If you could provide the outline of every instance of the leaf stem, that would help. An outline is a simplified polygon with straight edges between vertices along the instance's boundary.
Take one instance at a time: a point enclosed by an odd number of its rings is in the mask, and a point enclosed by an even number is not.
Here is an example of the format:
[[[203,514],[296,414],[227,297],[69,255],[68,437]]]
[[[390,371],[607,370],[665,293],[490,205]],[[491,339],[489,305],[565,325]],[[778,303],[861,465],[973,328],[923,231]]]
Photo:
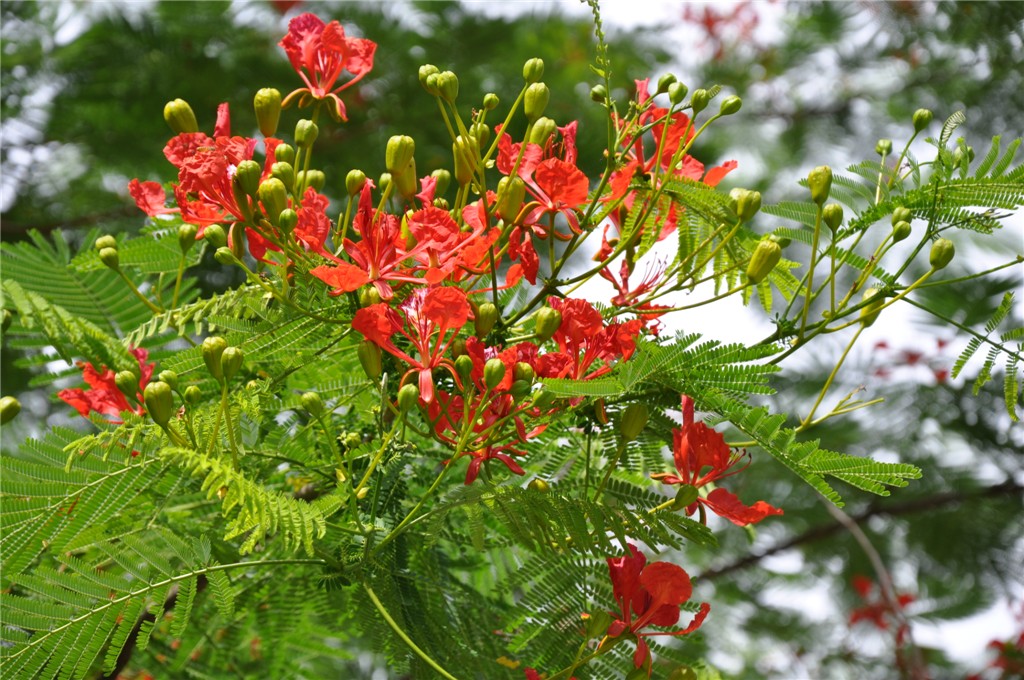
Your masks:
[[[363,587],[373,604],[380,614],[396,634],[409,646],[411,650],[440,675],[448,680],[458,680],[445,670],[418,646],[412,640],[390,615],[369,584],[364,581]]]

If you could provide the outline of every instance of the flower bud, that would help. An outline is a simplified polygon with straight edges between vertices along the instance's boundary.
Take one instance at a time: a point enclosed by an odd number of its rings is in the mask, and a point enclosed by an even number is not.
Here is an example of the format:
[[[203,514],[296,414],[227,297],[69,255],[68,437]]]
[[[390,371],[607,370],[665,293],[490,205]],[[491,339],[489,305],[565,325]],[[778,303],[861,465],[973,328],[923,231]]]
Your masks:
[[[832,181],[832,172],[830,166],[819,166],[810,171],[807,181],[811,195],[812,201],[820,206],[823,205],[828,198]]]
[[[163,370],[158,376],[159,380],[166,383],[174,390],[176,390],[178,386],[178,377],[177,373],[171,370]],[[136,378],[136,385],[138,381]]]
[[[497,387],[505,377],[506,372],[506,368],[501,359],[493,358],[487,361],[484,366],[484,384],[489,389],[493,389]]]
[[[695,115],[699,113],[705,109],[711,100],[711,96],[707,89],[700,88],[700,89],[695,90],[691,96],[691,106]]]
[[[21,407],[20,403],[15,397],[9,396],[5,396],[0,399],[0,425],[9,423],[12,420],[20,413]]]
[[[354,168],[347,173],[345,181],[346,190],[349,196],[353,197],[359,194],[365,185],[367,178],[364,172]]]
[[[285,143],[281,143],[274,149],[274,157],[275,161],[279,162],[294,163],[295,157],[296,155],[294,147]]]
[[[592,87],[590,91],[590,96],[591,100],[597,103],[604,103],[608,97],[608,92],[606,86],[603,84],[599,84]]]
[[[96,239],[94,246],[97,250],[101,250],[105,248],[111,248],[116,249],[118,246],[116,239],[110,235],[103,235]]]
[[[490,139],[491,129],[485,124],[477,122],[472,124],[469,129],[470,135],[476,139],[480,146],[485,146]]]
[[[198,132],[198,124],[194,112],[188,103],[179,98],[166,103],[163,112],[164,119],[175,134]]]
[[[144,391],[144,402],[147,411],[155,423],[165,428],[175,411],[172,390],[168,384],[160,381],[148,383]]]
[[[544,112],[548,103],[550,95],[550,91],[547,85],[541,81],[530,85],[527,89],[524,98],[524,113],[529,123],[534,123]]]
[[[787,247],[791,244],[791,239],[775,234],[773,234],[767,237],[772,241],[778,244],[783,249]]]
[[[843,208],[838,204],[833,203],[824,206],[822,216],[823,220],[832,232],[835,232],[842,223],[844,215]]]
[[[436,82],[440,97],[450,103],[454,103],[458,96],[459,88],[459,81],[457,75],[450,71],[445,71],[438,74]]]
[[[627,406],[622,415],[619,424],[619,431],[624,442],[634,441],[643,430],[648,422],[649,416],[649,410],[647,405],[642,403],[632,403]]]
[[[228,266],[237,264],[239,260],[229,247],[224,246],[217,248],[213,256],[217,262],[223,265]]]
[[[964,155],[963,147],[959,146],[954,149],[952,158],[954,167],[958,167],[962,164]],[[966,147],[967,153],[967,158],[968,164],[975,159],[975,153],[973,147],[968,146]]]
[[[420,390],[416,385],[410,384],[406,384],[399,390],[397,398],[398,409],[402,413],[406,413],[417,406],[420,396]]]
[[[747,266],[746,275],[749,281],[755,285],[764,280],[780,261],[782,253],[782,245],[771,239],[762,239],[758,244]]]
[[[523,380],[514,380],[509,388],[509,392],[517,403],[530,395],[532,389],[532,385],[529,381]]]
[[[230,225],[229,238],[229,248],[233,256],[240,262],[245,254],[245,247],[247,239],[245,233],[245,224],[240,221],[235,221]]]
[[[374,304],[379,304],[382,300],[379,292],[375,286],[369,285],[359,289],[358,296],[360,307],[368,307]]]
[[[892,215],[891,222],[894,227],[899,222],[904,221],[908,222],[912,220],[912,213],[907,207],[901,206],[894,209]]]
[[[542,79],[545,65],[543,60],[539,58],[531,58],[526,61],[523,68],[523,78],[527,84],[532,84],[538,82]]]
[[[439,96],[439,93],[435,87],[428,87],[427,81],[430,75],[436,75],[439,73],[439,68],[431,64],[424,64],[419,67],[418,72],[418,78],[420,83],[428,93],[434,96]]]
[[[275,88],[263,88],[258,90],[254,98],[254,108],[257,121],[261,133],[265,137],[273,137],[277,131],[282,107],[282,100],[281,93]]]
[[[472,359],[466,354],[457,357],[454,363],[456,372],[462,380],[463,382],[467,382],[471,377],[474,366]]]
[[[206,227],[203,233],[203,239],[213,248],[218,248],[227,244],[227,236],[222,226],[218,224],[211,224]]]
[[[114,379],[115,385],[126,397],[135,398],[139,388],[139,378],[136,374],[129,370],[124,370],[116,373]]]
[[[518,215],[525,199],[526,191],[525,182],[518,176],[502,177],[498,184],[498,193],[497,210],[500,217],[507,223],[512,223]]]
[[[302,394],[300,398],[300,402],[303,408],[311,415],[315,418],[319,417],[323,411],[323,401],[319,394],[315,392],[310,391]]]
[[[386,194],[389,190],[392,183],[392,174],[385,172],[379,176],[377,184],[381,192]]]
[[[297,225],[298,219],[297,212],[294,210],[289,208],[282,211],[279,216],[279,228],[284,232],[291,232]]]
[[[954,244],[949,239],[941,238],[935,241],[932,245],[929,256],[929,262],[933,270],[936,271],[943,269],[951,262],[955,254]]]
[[[388,171],[394,175],[402,173],[408,166],[413,159],[415,148],[415,143],[412,137],[405,135],[394,135],[387,141],[386,150],[385,164]]]
[[[759,210],[761,206],[761,193],[736,187],[730,191],[730,205],[740,220],[744,222],[749,221]]]
[[[922,108],[915,111],[912,117],[912,120],[915,131],[915,133],[919,133],[930,125],[933,119],[933,114],[930,110]]]
[[[361,365],[367,377],[373,380],[379,379],[382,373],[382,356],[380,348],[370,340],[363,340],[357,347],[357,354]]]
[[[326,182],[326,176],[323,171],[316,169],[300,171],[297,178],[301,186],[307,188],[312,188],[318,192],[321,192]]]
[[[556,123],[551,119],[547,117],[540,117],[534,124],[531,130],[529,141],[539,146],[544,147],[555,132],[557,128]]]
[[[544,342],[550,339],[559,328],[561,326],[562,316],[561,312],[548,307],[543,307],[538,312],[536,317],[535,332],[538,342]]]
[[[14,316],[10,310],[4,309],[2,311],[2,322],[0,322],[0,331],[6,333],[12,325]]]
[[[877,154],[883,157],[889,155],[892,151],[892,141],[889,139],[879,139],[876,145],[875,150]]]
[[[240,348],[233,346],[229,346],[224,349],[221,356],[221,368],[225,380],[229,380],[233,378],[241,368],[244,358],[244,353]]]
[[[202,393],[199,387],[195,385],[191,385],[185,389],[183,394],[185,402],[190,405],[198,403],[202,397]]]
[[[275,162],[271,167],[271,177],[275,178],[281,181],[285,187],[295,187],[295,172],[292,164],[284,162]],[[258,191],[259,184],[256,186]]]
[[[435,189],[435,195],[440,196],[446,192],[451,182],[452,177],[451,172],[443,168],[437,168],[430,174],[436,180]]]
[[[533,404],[534,407],[542,411],[549,409],[554,403],[556,399],[556,395],[551,391],[542,389],[534,393]]]
[[[907,238],[911,233],[912,228],[910,223],[906,221],[900,221],[893,226],[892,237],[893,244],[899,242]]]
[[[689,484],[682,484],[678,490],[672,506],[672,510],[681,510],[696,502],[699,497],[698,489],[694,486]]]
[[[396,190],[401,197],[410,200],[414,197],[418,189],[418,183],[415,159],[412,159],[403,172],[392,175]]]
[[[294,136],[295,144],[302,149],[307,149],[312,146],[318,136],[319,128],[312,120],[302,119],[297,122]]]
[[[657,89],[655,94],[660,94],[668,92],[670,86],[677,82],[677,79],[675,75],[671,73],[666,73],[659,78],[657,84]]]
[[[539,493],[548,493],[550,490],[550,486],[548,482],[540,478],[535,478],[528,483],[527,488]]]
[[[178,242],[180,248],[183,254],[187,254],[195,244],[198,231],[198,228],[192,224],[185,223],[179,226],[177,234]]]
[[[879,316],[881,309],[884,305],[884,297],[881,289],[874,287],[870,287],[864,291],[862,298],[862,302],[867,304],[861,307],[859,314],[860,323],[865,327],[871,326]]]
[[[516,381],[522,381],[533,382],[536,376],[534,367],[526,362],[517,362],[513,368],[513,379]]]
[[[733,95],[723,100],[720,107],[720,115],[725,116],[732,115],[739,111],[742,105],[742,101],[740,97]]]
[[[99,250],[99,258],[104,265],[115,271],[119,271],[119,255],[117,249],[108,247],[106,247]]]
[[[499,315],[497,307],[492,302],[485,302],[475,307],[474,322],[475,333],[478,338],[483,339],[494,327]]]
[[[224,377],[221,362],[222,355],[228,346],[224,338],[217,336],[210,336],[203,341],[201,348],[203,358],[208,371],[215,379],[220,380]]]
[[[500,100],[497,94],[492,92],[484,95],[483,101],[483,109],[487,111],[493,110],[500,104]]]
[[[465,186],[471,182],[479,161],[479,147],[475,138],[459,135],[453,145],[454,165],[454,175],[460,186]]]
[[[288,198],[286,186],[279,178],[271,177],[261,183],[258,190],[258,197],[263,206],[267,218],[273,225],[277,225],[279,216],[284,209],[288,207]]]
[[[684,83],[676,81],[669,86],[667,91],[669,96],[670,103],[674,106],[679,106],[685,98],[688,92],[688,88]]]

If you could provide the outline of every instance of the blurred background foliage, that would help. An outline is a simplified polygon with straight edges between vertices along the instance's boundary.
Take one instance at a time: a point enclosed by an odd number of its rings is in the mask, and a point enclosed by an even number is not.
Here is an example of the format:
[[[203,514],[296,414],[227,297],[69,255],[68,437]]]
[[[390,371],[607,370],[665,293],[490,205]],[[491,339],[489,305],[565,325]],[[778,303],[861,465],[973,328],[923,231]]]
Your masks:
[[[314,157],[329,177],[325,193],[337,201],[346,171],[359,167],[372,177],[383,171],[383,147],[391,134],[414,134],[420,173],[450,164],[450,141],[416,77],[418,65],[429,62],[458,73],[464,113],[493,90],[508,104],[521,87],[521,65],[528,57],[544,57],[552,98],[547,114],[563,124],[580,112],[580,164],[590,173],[600,166],[605,127],[601,109],[589,101],[594,29],[587,13],[558,3],[527,3],[519,20],[455,2],[358,3],[354,2],[6,2],[2,6],[2,239],[22,241],[29,230],[72,229],[72,242],[96,226],[106,233],[138,229],[144,222],[125,192],[129,178],[172,180],[161,147],[170,136],[160,114],[167,99],[189,100],[203,129],[211,132],[218,103],[230,101],[235,134],[255,134],[251,98],[260,86],[288,92],[299,84],[277,44],[290,17],[305,10],[342,21],[348,33],[379,42],[373,73],[345,95],[351,121],[343,126],[323,126]],[[738,156],[743,183],[781,201],[813,164],[871,158],[878,137],[907,138],[914,109],[931,107],[940,121],[959,108],[969,115],[963,134],[981,149],[993,134],[1020,135],[1024,128],[1024,2],[889,2],[657,5],[665,20],[638,30],[607,23],[617,98],[629,97],[633,80],[674,70],[692,88],[719,82],[744,97],[743,113],[724,120],[695,153],[711,165]],[[848,391],[867,384],[870,397],[885,396],[887,405],[815,429],[827,448],[915,463],[925,469],[925,478],[882,500],[847,490],[847,514],[855,519],[893,576],[896,591],[916,596],[905,611],[933,678],[981,671],[996,655],[982,647],[965,663],[951,658],[939,624],[988,611],[1002,616],[1001,640],[1017,635],[1006,609],[1021,606],[1024,554],[1024,434],[1001,408],[998,379],[972,397],[970,380],[950,381],[947,371],[967,338],[927,324],[915,327],[915,337],[864,351],[840,373]],[[866,604],[850,585],[856,573],[878,580],[864,550],[813,494],[778,466],[757,460],[739,496],[769,499],[787,512],[750,535],[734,528],[721,532],[722,551],[674,556],[697,577],[698,594],[715,605],[700,644],[729,677],[891,678],[898,671],[894,619],[887,630],[847,622],[851,611]],[[991,286],[972,284],[923,301],[965,323],[984,323],[1006,290],[1021,290],[1020,270]],[[809,385],[821,384],[836,358],[825,353],[806,363],[805,374],[780,381],[771,408],[794,413],[807,409]],[[2,358],[2,392],[25,396],[37,427],[62,416],[50,413],[52,395],[30,395],[27,373],[6,348]],[[33,430],[24,417],[4,430],[5,447]],[[202,270],[197,277],[207,290],[229,284]],[[764,36],[766,10],[780,17],[775,36]],[[1020,253],[1020,230],[995,245]],[[682,25],[693,38],[686,43],[673,37]],[[998,668],[981,677],[1011,677]],[[1009,325],[1021,325],[1019,304]],[[282,125],[299,119],[292,109]]]

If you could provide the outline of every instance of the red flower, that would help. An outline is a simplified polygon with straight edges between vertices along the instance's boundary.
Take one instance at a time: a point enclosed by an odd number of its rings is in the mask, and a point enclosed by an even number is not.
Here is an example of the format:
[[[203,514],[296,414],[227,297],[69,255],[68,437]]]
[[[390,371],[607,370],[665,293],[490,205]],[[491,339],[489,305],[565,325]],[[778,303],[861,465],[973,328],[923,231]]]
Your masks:
[[[346,37],[342,27],[336,20],[326,24],[313,14],[305,13],[289,21],[289,32],[279,43],[286,53],[293,67],[306,86],[290,93],[284,101],[287,106],[294,98],[306,95],[316,100],[330,99],[332,105],[329,110],[337,120],[347,120],[345,107],[337,93],[353,85],[361,79],[372,69],[376,43],[366,39]],[[335,86],[342,73],[347,70],[353,77],[340,86]]]
[[[307,188],[300,207],[297,212],[298,221],[294,231],[296,239],[302,243],[310,250],[326,257],[331,257],[325,250],[324,245],[332,226],[331,219],[325,214],[329,203],[327,198],[316,191],[313,187]]]
[[[162,214],[180,212],[180,208],[166,208],[166,192],[160,183],[153,181],[141,182],[137,179],[133,179],[129,182],[128,189],[137,206],[141,210],[150,217]]]
[[[551,297],[548,304],[562,314],[562,323],[552,338],[557,344],[560,351],[547,353],[540,357],[537,371],[540,376],[552,378],[592,379],[610,371],[615,360],[629,358],[635,350],[635,339],[643,326],[643,320],[636,319],[623,323],[614,323],[606,326],[600,313],[588,301],[572,298],[560,299]],[[592,371],[591,367],[598,358],[605,364]]]
[[[546,214],[560,213],[565,216],[573,233],[580,233],[579,220],[575,210],[587,202],[589,183],[586,175],[573,164],[557,158],[549,158],[539,164],[533,174],[533,178],[526,180],[527,188],[539,203],[525,218],[526,224],[535,224]],[[566,239],[569,237],[552,231],[554,236]]]
[[[852,611],[849,620],[850,626],[860,621],[869,621],[881,630],[887,630],[889,626],[888,617],[894,613],[891,604],[884,598],[873,599],[872,594],[875,585],[870,579],[862,575],[855,575],[852,579],[852,586],[867,604]],[[914,596],[909,594],[901,594],[896,597],[897,606],[901,609],[914,600]],[[904,632],[900,630],[901,639]]]
[[[667,473],[656,473],[651,476],[665,483],[689,485],[697,489],[742,471],[746,466],[733,470],[745,454],[741,453],[732,453],[721,434],[701,423],[694,423],[694,404],[691,398],[686,395],[682,396],[683,427],[673,431],[673,456],[678,476]],[[717,487],[704,498],[700,497],[687,507],[687,514],[693,514],[701,505],[740,526],[758,522],[770,515],[781,515],[784,511],[763,501],[757,501],[753,506],[745,506],[733,493]]]
[[[83,369],[83,380],[90,386],[86,391],[80,388],[66,389],[59,392],[58,397],[73,407],[84,417],[88,417],[89,413],[93,412],[116,417],[123,411],[131,411],[140,415],[145,412],[142,403],[142,394],[152,375],[155,365],[145,363],[148,358],[147,350],[140,348],[129,351],[137,358],[140,371],[139,390],[135,397],[138,404],[134,408],[116,385],[114,371],[104,366],[98,372],[90,362],[79,362],[78,366]]]
[[[660,561],[647,564],[645,556],[633,544],[628,544],[630,554],[622,557],[607,559],[614,597],[619,606],[619,612],[611,612],[615,619],[608,629],[607,636],[614,638],[627,633],[637,636],[637,648],[633,658],[635,667],[649,666],[651,652],[643,637],[658,635],[680,636],[690,633],[700,627],[710,610],[709,603],[702,603],[695,617],[686,627],[671,631],[642,632],[646,626],[672,627],[678,624],[681,605],[689,600],[692,594],[692,584],[689,576],[684,569],[674,564]]]

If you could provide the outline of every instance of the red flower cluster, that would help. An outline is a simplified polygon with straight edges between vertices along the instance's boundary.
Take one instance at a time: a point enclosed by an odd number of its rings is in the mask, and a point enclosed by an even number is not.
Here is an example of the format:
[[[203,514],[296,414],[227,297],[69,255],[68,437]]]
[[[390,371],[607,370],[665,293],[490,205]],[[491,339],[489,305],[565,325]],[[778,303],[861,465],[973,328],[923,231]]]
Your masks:
[[[889,626],[888,618],[894,613],[893,608],[887,600],[880,596],[875,598],[871,595],[875,585],[869,578],[862,575],[855,575],[852,579],[852,586],[867,604],[852,611],[849,618],[850,626],[864,620],[870,622],[880,630],[887,630]],[[914,596],[909,594],[898,594],[895,599],[899,609],[903,609],[906,605],[914,601]],[[901,640],[905,632],[901,628],[897,637]]]
[[[694,422],[694,404],[691,398],[684,395],[682,399],[683,426],[673,431],[673,458],[679,476],[668,473],[656,473],[651,476],[667,484],[691,485],[695,490],[740,472],[747,466],[734,469],[747,453],[732,453],[722,435],[700,422]],[[751,506],[745,506],[733,493],[717,487],[704,497],[699,497],[687,507],[687,513],[691,515],[700,508],[704,507],[740,526],[758,522],[770,515],[782,515],[783,511],[763,501],[758,501]]]
[[[139,392],[135,395],[136,405],[131,404],[115,383],[115,371],[103,366],[98,372],[90,362],[79,362],[78,366],[83,369],[83,379],[90,387],[86,390],[79,388],[60,390],[58,397],[73,407],[85,418],[92,412],[117,417],[124,411],[131,411],[139,415],[144,413],[142,393],[149,382],[156,364],[146,363],[149,354],[144,348],[130,350],[139,363]]]

